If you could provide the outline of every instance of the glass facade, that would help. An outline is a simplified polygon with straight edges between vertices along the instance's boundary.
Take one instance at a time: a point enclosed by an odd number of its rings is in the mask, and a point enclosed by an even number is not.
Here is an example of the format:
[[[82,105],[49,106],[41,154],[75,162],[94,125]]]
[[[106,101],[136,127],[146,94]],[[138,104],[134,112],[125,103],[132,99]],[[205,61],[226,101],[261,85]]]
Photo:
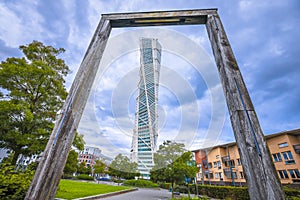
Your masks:
[[[132,148],[132,160],[138,164],[138,168],[140,173],[143,178],[148,179],[150,174],[150,171],[154,165],[153,159],[153,155],[156,150],[156,146],[158,134],[158,125],[157,121],[158,115],[157,110],[158,90],[160,69],[161,55],[161,46],[157,40],[152,38],[141,38],[140,41],[140,71],[139,73],[140,77],[138,85],[138,95],[136,99],[136,104],[135,125],[133,133]]]

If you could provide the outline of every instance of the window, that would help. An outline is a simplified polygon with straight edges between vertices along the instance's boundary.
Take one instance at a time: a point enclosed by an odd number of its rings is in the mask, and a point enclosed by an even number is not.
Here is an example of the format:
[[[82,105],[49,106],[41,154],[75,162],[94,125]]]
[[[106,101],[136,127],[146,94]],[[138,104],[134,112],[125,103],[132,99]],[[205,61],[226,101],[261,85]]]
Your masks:
[[[233,172],[233,178],[236,179],[237,179],[237,173],[235,172]]]
[[[208,167],[209,169],[212,168],[212,163],[208,163]]]
[[[243,179],[244,179],[244,173],[242,172],[240,172],[240,178]]]
[[[219,160],[217,163],[218,169],[221,169],[221,162]]]
[[[290,174],[291,178],[300,178],[300,174],[298,169],[291,169],[289,170],[288,170]]]
[[[215,173],[215,178],[218,179],[219,177],[219,173]]]
[[[218,167],[217,166],[217,162],[214,162],[214,168]]]
[[[279,170],[278,173],[279,171],[279,175],[281,179],[288,179],[288,177],[289,179],[288,174],[286,170]]]
[[[222,172],[219,173],[220,179],[221,180],[223,180],[223,176]]]
[[[282,152],[283,158],[284,156],[285,164],[295,164],[295,162],[291,152],[289,151],[285,152]]]
[[[216,159],[219,159],[220,157],[220,155],[216,155]]]
[[[281,162],[282,160],[280,153],[274,153],[276,154],[272,154],[274,161],[275,162]]]
[[[288,147],[288,143],[286,142],[284,143],[278,144],[279,148]]]
[[[241,165],[241,162],[239,157],[237,160],[237,164],[240,165]]]

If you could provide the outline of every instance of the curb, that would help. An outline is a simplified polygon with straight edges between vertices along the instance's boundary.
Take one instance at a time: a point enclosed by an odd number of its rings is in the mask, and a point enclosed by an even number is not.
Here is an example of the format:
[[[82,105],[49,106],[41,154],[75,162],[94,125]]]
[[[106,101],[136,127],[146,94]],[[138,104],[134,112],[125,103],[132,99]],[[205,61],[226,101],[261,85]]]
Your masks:
[[[138,189],[139,188],[134,188],[132,189],[123,190],[115,192],[114,192],[103,194],[91,196],[79,198],[73,199],[76,200],[93,200],[95,199],[108,197],[117,195],[130,192],[137,191]]]

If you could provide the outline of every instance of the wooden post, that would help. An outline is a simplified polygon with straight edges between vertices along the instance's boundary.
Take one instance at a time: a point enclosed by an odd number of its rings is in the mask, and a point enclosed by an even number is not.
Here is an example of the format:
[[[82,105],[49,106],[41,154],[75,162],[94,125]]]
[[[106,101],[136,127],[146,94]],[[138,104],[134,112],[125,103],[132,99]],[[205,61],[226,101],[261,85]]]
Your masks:
[[[257,117],[249,95],[238,66],[220,19],[217,13],[208,16],[206,26],[208,34],[217,66],[222,84],[228,107],[232,126],[239,151],[248,187],[250,198],[253,200],[260,200],[264,199],[273,200],[278,200],[285,199],[284,193],[273,163]]]
[[[66,161],[81,117],[97,72],[111,29],[110,22],[103,17],[100,21],[95,33],[84,57],[63,107],[62,112],[57,119],[56,123],[35,174],[32,182],[25,198],[27,200],[39,200],[54,199],[59,182],[61,178]]]

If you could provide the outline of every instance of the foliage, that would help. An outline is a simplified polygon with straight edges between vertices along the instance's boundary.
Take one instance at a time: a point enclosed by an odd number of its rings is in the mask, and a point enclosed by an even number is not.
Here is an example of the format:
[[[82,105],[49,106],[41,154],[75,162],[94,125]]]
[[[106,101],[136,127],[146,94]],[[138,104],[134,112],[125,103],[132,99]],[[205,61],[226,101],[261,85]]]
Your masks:
[[[198,188],[199,194],[206,195],[213,198],[223,199],[242,200],[246,200],[250,199],[247,187],[243,187],[223,186],[218,186],[202,185],[198,185]],[[300,191],[296,189],[287,188],[283,187],[287,199],[292,199],[290,200],[296,199],[300,199]]]
[[[8,58],[0,64],[0,86],[1,90],[0,95],[0,148],[4,148],[14,151],[14,156],[11,164],[15,164],[19,155],[29,156],[33,154],[38,154],[43,151],[53,128],[53,122],[67,94],[64,84],[64,76],[66,76],[69,70],[68,67],[62,59],[56,57],[65,51],[61,48],[57,49],[50,46],[46,46],[40,42],[34,41],[26,46],[20,46],[20,50],[24,53],[24,57],[20,58]]]
[[[164,183],[159,183],[159,187],[165,189],[169,190],[171,186],[171,183],[170,183],[162,182]]]
[[[128,186],[130,186],[142,188],[154,188],[158,187],[158,184],[152,182],[148,180],[127,180],[123,182],[123,185]]]
[[[66,174],[71,175],[77,171],[78,161],[78,154],[75,150],[71,150],[69,153],[65,166],[63,171],[64,173],[63,177],[65,178]]]
[[[224,199],[229,198],[233,200],[238,199],[245,200],[250,199],[247,187],[242,187],[224,186],[220,186],[202,185],[198,185],[198,188],[199,194],[206,195],[210,197],[215,198]]]
[[[87,175],[92,173],[92,170],[90,166],[87,167],[85,162],[81,162],[78,167],[77,172],[79,174],[87,174]]]
[[[124,190],[130,189],[129,187],[121,186],[115,186],[104,184],[97,184],[93,183],[83,182],[68,180],[61,180],[59,184],[58,190],[56,194],[56,198],[70,199],[74,199],[79,198],[90,196],[102,194]]]
[[[73,141],[72,146],[73,146],[77,149],[81,151],[85,150],[84,149],[85,142],[83,138],[85,136],[81,134],[80,134],[77,132],[76,131],[75,137]]]
[[[68,178],[72,177],[72,174],[76,172],[77,172],[78,164],[78,153],[74,150],[71,149],[68,156],[64,169],[64,170],[63,178]],[[83,135],[82,135],[77,132],[76,131],[75,137],[73,141],[72,146],[79,150],[84,150],[85,140],[84,142]]]
[[[77,176],[76,179],[83,180],[94,180],[94,178],[93,177],[86,174],[81,174]]]
[[[9,200],[13,199],[16,200],[20,199],[20,200],[25,198],[26,193],[30,185],[31,181],[33,177],[34,171],[33,171],[29,169],[28,168],[26,172],[18,171],[14,170],[14,166],[6,163],[2,163],[0,167],[0,199],[5,200]]]
[[[205,197],[194,197],[192,198],[184,196],[185,197],[178,197],[169,199],[172,200],[208,200],[211,198]]]
[[[96,160],[96,162],[94,166],[94,174],[103,174],[105,172],[106,164],[100,160]]]
[[[120,154],[115,157],[115,158],[111,163],[109,166],[109,175],[114,176],[120,179],[121,178],[128,179],[132,179],[136,176],[139,176],[139,173],[137,168],[137,164],[135,163],[130,162],[129,158],[126,156],[122,156],[124,155]]]
[[[287,197],[287,199],[292,200],[300,200],[300,190],[298,189],[291,188],[285,187],[283,188],[285,193]]]
[[[163,143],[165,144],[160,145],[158,152],[154,154],[154,160],[155,166],[152,168],[150,177],[152,181],[156,182],[163,181],[170,182],[172,190],[172,197],[174,197],[174,185],[182,183],[186,180],[185,179],[194,177],[198,169],[196,166],[190,166],[189,164],[192,158],[192,153],[184,149],[184,144],[173,142],[168,141]]]

